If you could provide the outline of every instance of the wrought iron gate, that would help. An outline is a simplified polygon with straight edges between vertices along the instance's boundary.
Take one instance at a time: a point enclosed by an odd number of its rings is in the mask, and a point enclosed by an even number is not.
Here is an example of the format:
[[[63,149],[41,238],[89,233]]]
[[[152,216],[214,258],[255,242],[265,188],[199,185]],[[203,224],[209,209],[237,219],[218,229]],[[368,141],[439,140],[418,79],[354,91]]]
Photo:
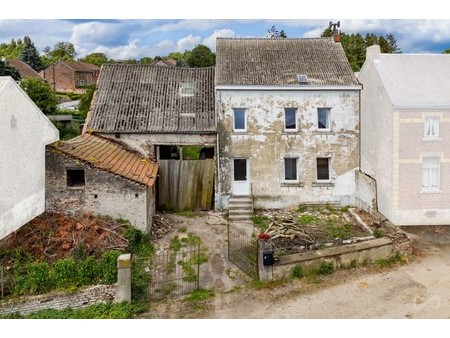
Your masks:
[[[251,277],[256,280],[258,280],[258,246],[256,238],[253,238],[247,235],[241,230],[230,224],[228,226],[228,259],[232,262]]]

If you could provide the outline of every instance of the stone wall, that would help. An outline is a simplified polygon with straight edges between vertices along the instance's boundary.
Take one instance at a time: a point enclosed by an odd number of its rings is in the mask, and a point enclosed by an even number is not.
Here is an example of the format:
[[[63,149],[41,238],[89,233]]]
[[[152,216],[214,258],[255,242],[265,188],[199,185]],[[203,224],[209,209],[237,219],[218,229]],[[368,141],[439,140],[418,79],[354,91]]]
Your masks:
[[[376,181],[364,173],[360,171],[355,171],[356,185],[356,205],[357,207],[370,213],[377,208],[376,199]]]
[[[52,149],[48,148],[46,152],[46,211],[60,211],[68,213],[85,212],[91,212],[95,214],[110,216],[115,219],[120,218],[129,220],[133,226],[143,231],[150,231],[152,219],[155,208],[155,189],[133,182],[122,177],[97,168]],[[67,187],[67,169],[83,169],[85,173],[85,185],[80,187]]]
[[[80,290],[74,293],[63,292],[51,293],[43,295],[22,297],[7,301],[0,302],[0,316],[16,313],[20,313],[21,315],[25,315],[46,309],[52,309],[61,310],[66,308],[70,308],[74,309],[78,308],[87,307],[96,304],[114,300],[116,292],[116,285],[99,285]]]

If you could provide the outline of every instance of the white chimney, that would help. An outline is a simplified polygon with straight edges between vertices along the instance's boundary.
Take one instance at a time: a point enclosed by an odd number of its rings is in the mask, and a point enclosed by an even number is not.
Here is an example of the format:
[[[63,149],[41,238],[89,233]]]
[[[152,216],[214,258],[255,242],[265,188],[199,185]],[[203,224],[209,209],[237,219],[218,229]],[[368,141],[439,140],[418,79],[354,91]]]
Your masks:
[[[381,52],[380,47],[379,45],[371,45],[373,46],[369,46],[366,50],[366,60],[371,60],[378,59],[379,56]]]

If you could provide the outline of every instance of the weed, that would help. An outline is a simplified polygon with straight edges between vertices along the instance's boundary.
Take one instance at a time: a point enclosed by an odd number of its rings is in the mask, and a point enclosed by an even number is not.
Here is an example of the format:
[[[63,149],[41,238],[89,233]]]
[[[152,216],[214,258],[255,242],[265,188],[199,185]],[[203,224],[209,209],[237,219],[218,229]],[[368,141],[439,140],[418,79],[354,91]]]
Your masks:
[[[319,220],[317,217],[311,215],[305,214],[306,215],[301,215],[298,217],[298,221],[302,224],[305,225],[310,224]]]
[[[327,225],[325,229],[334,239],[346,239],[350,238],[351,234],[350,227],[351,229],[351,224],[346,224],[342,225]]]
[[[178,231],[182,233],[188,232],[187,231],[187,227],[186,226],[182,226]]]
[[[176,235],[171,241],[169,247],[172,251],[177,252],[181,250],[182,245],[180,241],[178,236]]]
[[[355,259],[353,259],[350,263],[348,267],[350,268],[348,269],[353,269],[357,267],[357,260]]]
[[[383,236],[383,234],[381,230],[380,229],[376,229],[373,231],[373,235],[375,238],[379,238]]]
[[[185,298],[186,301],[193,302],[203,301],[213,297],[215,295],[213,290],[205,289],[199,289],[194,291],[189,295],[189,296]]]
[[[367,258],[365,258],[362,263],[363,268],[364,267],[366,267],[370,264],[370,260]]]
[[[404,264],[406,261],[399,252],[397,252],[393,255],[386,259],[377,259],[375,262],[375,263],[378,268],[384,268],[389,267],[397,263]]]
[[[255,226],[263,230],[264,231],[268,228],[270,220],[269,217],[261,215],[255,215],[250,218]]]
[[[308,208],[304,205],[299,205],[297,209],[297,211],[302,213],[306,211],[307,209]]]
[[[131,227],[131,222],[129,220],[121,218],[119,218],[115,220],[118,223],[124,225],[130,225]]]
[[[304,275],[302,267],[300,264],[296,264],[292,270],[292,277],[295,278],[302,278]]]
[[[343,212],[347,212],[350,207],[351,206],[346,205],[348,206],[344,206],[340,208],[340,211]]]
[[[322,262],[318,270],[317,271],[318,274],[323,275],[332,274],[334,271],[333,263],[329,262]]]
[[[176,215],[185,217],[190,218],[200,217],[201,215],[199,213],[188,210],[184,211],[179,211],[175,213],[178,214]]]

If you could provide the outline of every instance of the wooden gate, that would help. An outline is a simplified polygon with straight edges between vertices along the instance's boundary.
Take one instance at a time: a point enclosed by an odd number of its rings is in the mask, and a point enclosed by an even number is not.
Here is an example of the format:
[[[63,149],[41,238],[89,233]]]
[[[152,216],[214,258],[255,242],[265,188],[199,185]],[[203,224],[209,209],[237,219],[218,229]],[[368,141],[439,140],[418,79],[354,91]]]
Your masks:
[[[164,210],[176,211],[191,210],[210,210],[212,205],[214,186],[214,159],[206,159],[204,160],[159,160],[158,201],[159,209]]]

